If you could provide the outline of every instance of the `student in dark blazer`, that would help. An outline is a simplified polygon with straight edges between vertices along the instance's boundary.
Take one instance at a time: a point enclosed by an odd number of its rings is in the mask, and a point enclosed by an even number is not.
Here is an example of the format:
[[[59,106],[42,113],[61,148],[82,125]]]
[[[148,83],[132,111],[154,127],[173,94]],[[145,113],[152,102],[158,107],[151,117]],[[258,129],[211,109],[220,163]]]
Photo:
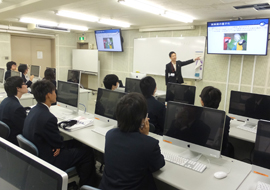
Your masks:
[[[52,82],[56,88],[56,81],[55,74],[53,70],[54,69],[48,68],[44,71],[44,76],[43,80],[47,80]],[[52,105],[56,105],[56,102],[52,104]],[[56,96],[57,94],[57,89],[56,91]]]
[[[147,106],[144,96],[138,93],[130,93],[121,98],[116,109],[116,116],[118,123],[118,127],[107,132],[105,146],[105,168],[100,186],[101,190],[122,190],[126,189],[131,190],[153,190],[157,189],[153,179],[152,173],[162,168],[165,164],[164,158],[160,151],[159,141],[151,137],[147,136],[149,132],[149,124],[147,116]]]
[[[201,104],[202,106],[211,108],[218,109],[221,99],[222,94],[220,90],[211,86],[206,86],[202,91],[200,95],[201,99]],[[226,156],[233,157],[234,155],[233,147],[229,144],[229,138],[230,122],[231,118],[228,116],[226,116],[225,125],[223,136],[222,150],[221,154]]]
[[[27,65],[25,64],[20,64],[19,68],[18,66],[18,71],[22,73],[22,77],[28,88],[29,87],[32,85],[32,80],[33,82],[34,75],[31,75],[29,80],[27,81],[26,77],[24,76],[28,73],[28,69],[29,70]]]
[[[200,60],[200,57],[198,57],[195,59],[191,59],[187,61],[183,62],[177,60],[176,53],[172,51],[172,52],[169,53],[169,58],[170,56],[171,62],[167,64],[166,65],[165,76],[165,80],[166,86],[168,82],[175,83],[184,83],[183,77],[182,76],[182,72],[181,70],[182,66],[185,66],[192,63],[197,60]]]
[[[36,145],[39,151],[39,157],[44,160],[57,167],[64,171],[71,167],[76,166],[77,171],[80,178],[80,185],[89,185],[94,186],[96,182],[95,175],[95,162],[94,158],[93,151],[90,147],[84,146],[78,142],[74,140],[63,142],[63,138],[60,134],[57,124],[57,118],[51,113],[49,109],[52,103],[56,102],[55,86],[49,81],[45,80],[35,82],[32,86],[32,92],[37,102],[38,102],[36,106],[32,108],[24,122],[23,136],[29,140]]]
[[[109,74],[105,76],[103,82],[104,85],[106,89],[113,90],[117,89],[118,87],[119,89],[119,79],[117,75],[113,74]]]
[[[4,87],[8,97],[3,100],[0,105],[0,120],[8,125],[10,129],[10,134],[7,140],[13,143],[14,144],[18,145],[18,143],[16,137],[17,135],[22,133],[24,121],[26,117],[26,112],[24,108],[22,106],[19,101],[22,95],[28,92],[27,87],[23,81],[22,77],[15,76],[7,78],[6,83],[5,81]]]
[[[142,93],[146,99],[147,103],[148,116],[150,120],[148,121],[151,123],[155,126],[155,131],[154,133],[161,135],[163,135],[164,124],[165,120],[166,110],[165,105],[155,99],[154,95],[157,89],[155,79],[150,76],[148,76],[141,79],[140,84],[140,88]]]
[[[9,78],[11,75],[11,70],[15,71],[17,67],[16,62],[12,61],[8,62],[6,65],[6,69],[7,69],[5,73],[5,79],[6,81],[8,77]]]

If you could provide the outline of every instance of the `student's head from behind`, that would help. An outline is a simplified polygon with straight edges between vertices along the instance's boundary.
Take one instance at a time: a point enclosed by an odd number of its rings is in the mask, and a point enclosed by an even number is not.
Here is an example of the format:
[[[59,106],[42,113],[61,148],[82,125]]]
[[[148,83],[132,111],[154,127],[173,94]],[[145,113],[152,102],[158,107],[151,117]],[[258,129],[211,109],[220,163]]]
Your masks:
[[[5,82],[4,87],[6,92],[8,96],[9,97],[16,96],[24,94],[28,92],[27,86],[24,82],[22,78],[18,76],[12,76],[14,77],[9,77]]]
[[[28,66],[25,64],[20,64],[18,68],[18,71],[24,74],[27,74],[28,72]]]
[[[44,79],[52,81],[56,80],[55,79],[55,74],[53,70],[54,69],[48,68],[47,68],[44,73]]]
[[[116,112],[116,117],[118,124],[118,126],[122,132],[138,132],[144,122],[145,119],[147,114],[147,104],[145,99],[143,95],[139,93],[130,93],[121,98],[117,105]]]
[[[169,53],[169,56],[171,60],[172,61],[176,61],[176,57],[177,59],[176,54],[176,53],[172,51]]]
[[[7,62],[6,66],[7,70],[11,70],[15,71],[17,67],[16,62],[12,61],[8,62]]]
[[[38,103],[46,103],[48,105],[49,103],[49,105],[56,102],[56,97],[55,88],[54,84],[50,81],[46,80],[42,80],[35,82],[31,87],[31,92],[33,93],[34,97]]]
[[[205,87],[202,91],[200,96],[201,98],[201,105],[206,107],[213,108],[217,109],[219,106],[221,99],[222,94],[220,90],[216,88],[211,86],[209,86]]]
[[[146,76],[148,77],[143,77],[145,78],[141,79],[140,83],[140,87],[142,94],[146,97],[144,98],[148,98],[154,95],[156,91],[156,83],[154,78],[150,76]]]
[[[117,75],[113,74],[108,74],[110,75],[106,75],[103,81],[104,85],[106,89],[115,90],[117,87],[118,89],[119,83],[119,77],[118,79]]]

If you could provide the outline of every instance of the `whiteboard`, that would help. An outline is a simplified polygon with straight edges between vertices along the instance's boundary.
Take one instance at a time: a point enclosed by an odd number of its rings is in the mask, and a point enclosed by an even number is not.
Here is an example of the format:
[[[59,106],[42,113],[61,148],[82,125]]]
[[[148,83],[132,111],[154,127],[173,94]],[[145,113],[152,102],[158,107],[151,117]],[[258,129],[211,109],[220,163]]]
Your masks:
[[[199,36],[195,37],[167,37],[145,38],[134,39],[134,47],[133,68],[133,72],[137,72],[156,75],[160,75],[165,76],[165,70],[166,64],[170,62],[169,52],[174,51],[177,55],[177,60],[186,61],[201,56],[204,65],[203,59],[205,51],[205,36]],[[202,79],[203,70],[203,66],[199,66],[196,70],[196,62],[192,63],[192,64],[182,67],[182,74],[183,78],[198,79]],[[200,61],[197,64],[201,64]]]
[[[89,72],[98,72],[98,50],[77,49],[76,49],[75,48],[72,52],[72,69],[79,70],[81,70]]]

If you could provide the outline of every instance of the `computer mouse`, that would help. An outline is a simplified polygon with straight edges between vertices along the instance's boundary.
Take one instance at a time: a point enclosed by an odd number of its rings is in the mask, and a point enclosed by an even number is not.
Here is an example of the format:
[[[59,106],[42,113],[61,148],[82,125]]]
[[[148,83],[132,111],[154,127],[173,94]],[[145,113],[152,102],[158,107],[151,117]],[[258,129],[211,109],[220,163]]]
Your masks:
[[[222,171],[221,171],[214,173],[214,177],[218,179],[222,179],[227,177],[227,173]]]

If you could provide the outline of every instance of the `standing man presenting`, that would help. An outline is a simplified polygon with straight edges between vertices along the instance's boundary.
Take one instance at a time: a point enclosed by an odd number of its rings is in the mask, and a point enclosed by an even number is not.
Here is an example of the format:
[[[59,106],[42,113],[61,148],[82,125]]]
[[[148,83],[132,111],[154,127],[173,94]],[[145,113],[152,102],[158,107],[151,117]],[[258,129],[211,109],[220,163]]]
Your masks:
[[[185,66],[192,63],[197,60],[200,60],[200,57],[195,58],[197,59],[193,59],[183,62],[179,61],[176,61],[177,57],[176,58],[176,53],[172,51],[172,52],[169,53],[169,58],[170,56],[171,62],[167,64],[166,65],[165,76],[166,84],[166,86],[168,82],[175,83],[184,83],[182,75],[181,68],[183,66]]]

